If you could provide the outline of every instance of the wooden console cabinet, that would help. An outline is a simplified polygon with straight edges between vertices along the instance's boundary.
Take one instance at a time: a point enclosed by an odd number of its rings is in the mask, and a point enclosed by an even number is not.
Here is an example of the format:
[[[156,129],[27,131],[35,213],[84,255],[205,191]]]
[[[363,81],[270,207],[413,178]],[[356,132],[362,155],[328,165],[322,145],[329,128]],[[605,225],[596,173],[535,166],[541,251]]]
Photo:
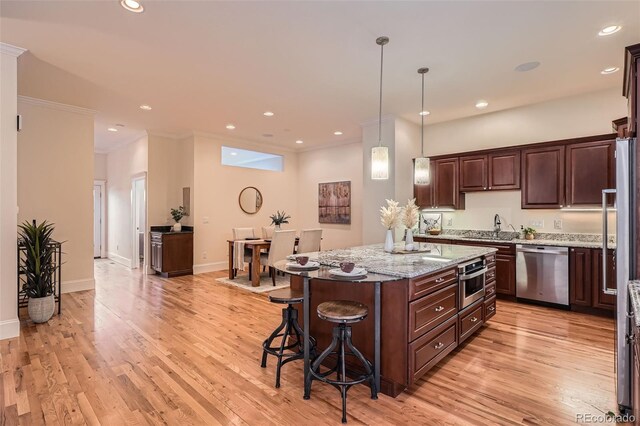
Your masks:
[[[164,277],[172,277],[193,274],[193,232],[150,232],[150,240],[151,268],[158,274]]]

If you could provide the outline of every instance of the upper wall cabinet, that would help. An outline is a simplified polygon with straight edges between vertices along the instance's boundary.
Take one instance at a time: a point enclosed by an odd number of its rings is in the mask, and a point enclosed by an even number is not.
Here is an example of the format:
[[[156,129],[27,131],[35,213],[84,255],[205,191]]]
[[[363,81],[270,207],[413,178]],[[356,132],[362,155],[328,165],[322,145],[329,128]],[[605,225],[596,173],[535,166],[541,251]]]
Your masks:
[[[485,155],[474,155],[461,157],[459,161],[460,165],[460,191],[465,192],[496,190],[514,190],[520,188],[520,151],[499,151]]]
[[[522,149],[522,188],[521,197],[523,209],[531,209],[538,208],[543,209],[560,208],[564,206],[565,180],[565,146],[551,146],[549,147]]]
[[[428,185],[414,185],[414,195],[417,205],[422,208],[445,208],[464,209],[464,194],[460,194],[459,181],[459,163],[458,158],[443,158],[431,162],[431,183]]]
[[[566,189],[565,198],[567,207],[577,206],[602,205],[602,189],[615,188],[615,140],[566,145]]]

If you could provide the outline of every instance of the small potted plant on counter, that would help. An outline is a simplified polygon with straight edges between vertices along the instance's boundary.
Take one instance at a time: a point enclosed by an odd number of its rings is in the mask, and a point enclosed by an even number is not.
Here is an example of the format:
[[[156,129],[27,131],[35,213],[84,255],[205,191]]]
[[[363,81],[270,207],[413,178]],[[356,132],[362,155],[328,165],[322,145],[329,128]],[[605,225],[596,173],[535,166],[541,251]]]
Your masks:
[[[405,250],[410,251],[414,250],[413,235],[413,229],[416,225],[418,220],[419,209],[415,202],[415,198],[408,200],[407,204],[402,210],[402,222],[406,228],[405,245]]]
[[[526,228],[524,228],[523,231],[525,239],[529,240],[533,240],[534,239],[536,234],[536,230],[534,228],[528,227]]]
[[[186,216],[186,210],[183,206],[179,206],[177,209],[173,208],[171,208],[171,215],[173,219],[176,223],[173,226],[173,231],[176,232],[180,232],[182,228],[182,227],[180,222],[183,217]]]
[[[275,225],[275,230],[280,230],[282,224],[289,224],[288,219],[292,218],[290,217],[292,216],[287,215],[285,211],[281,212],[277,210],[277,213],[270,216],[271,221],[271,225]]]
[[[400,209],[397,201],[386,199],[387,206],[382,206],[380,211],[381,215],[381,222],[383,226],[387,229],[386,237],[384,245],[384,250],[387,252],[392,252],[394,247],[393,236],[393,230],[397,225],[399,217]]]
[[[34,223],[25,222],[19,226],[19,238],[26,249],[23,268],[20,272],[25,273],[25,280],[22,289],[28,297],[28,310],[29,316],[34,323],[45,323],[51,318],[55,310],[54,285],[54,275],[56,271],[56,266],[54,261],[55,247],[51,244],[54,225],[45,221],[38,225]]]

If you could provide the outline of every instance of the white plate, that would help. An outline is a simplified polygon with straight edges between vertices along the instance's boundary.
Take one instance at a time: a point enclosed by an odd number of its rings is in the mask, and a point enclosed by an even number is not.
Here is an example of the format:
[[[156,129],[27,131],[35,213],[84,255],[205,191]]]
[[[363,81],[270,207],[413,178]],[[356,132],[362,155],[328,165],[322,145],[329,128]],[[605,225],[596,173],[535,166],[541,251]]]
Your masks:
[[[292,261],[294,262],[287,262],[286,265],[287,268],[296,269],[313,269],[321,267],[319,262],[312,261],[308,261],[304,266],[297,263],[298,262]]]
[[[364,276],[368,273],[367,272],[364,268],[359,267],[355,267],[352,271],[348,273],[343,271],[339,268],[337,268],[329,270],[329,274],[342,277],[352,277],[350,278]]]

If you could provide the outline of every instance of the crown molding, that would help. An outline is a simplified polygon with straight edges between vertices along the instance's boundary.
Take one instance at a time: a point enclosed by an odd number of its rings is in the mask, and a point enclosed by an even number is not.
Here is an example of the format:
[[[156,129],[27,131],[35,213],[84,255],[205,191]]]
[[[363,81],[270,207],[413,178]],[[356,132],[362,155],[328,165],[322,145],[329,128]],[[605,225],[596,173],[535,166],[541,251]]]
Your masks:
[[[83,115],[94,116],[97,114],[97,111],[90,109],[75,106],[31,97],[19,95],[17,100],[25,103],[42,107],[75,113]]]
[[[300,153],[315,151],[319,151],[325,149],[337,148],[342,146],[346,146],[356,144],[362,144],[362,138],[351,138],[346,140],[333,142],[331,143],[314,146],[307,147],[296,150]]]
[[[260,141],[235,137],[227,135],[197,131],[193,131],[193,135],[217,140],[223,142],[240,144],[245,147],[263,151],[266,149],[270,149],[292,153],[298,152],[298,150]],[[242,148],[240,145],[238,148]]]
[[[148,132],[143,133],[145,134],[140,134],[134,137],[122,140],[117,142],[108,149],[96,149],[94,146],[94,153],[99,154],[108,154],[118,150],[127,146],[139,140],[144,137],[148,137]]]
[[[182,139],[188,138],[189,137],[194,136],[194,132],[190,131],[182,133],[177,133],[165,132],[153,130],[146,130],[148,136],[155,136],[160,137],[177,140]]]
[[[0,42],[0,53],[9,55],[17,58],[18,57],[22,54],[28,50],[26,49],[6,43]]]
[[[361,128],[362,127],[367,127],[375,125],[379,124],[378,123],[378,118],[374,118],[374,119],[365,120],[365,121],[360,123]],[[382,115],[382,122],[386,122],[393,121],[397,118],[395,115],[391,114],[385,114],[387,115]]]

